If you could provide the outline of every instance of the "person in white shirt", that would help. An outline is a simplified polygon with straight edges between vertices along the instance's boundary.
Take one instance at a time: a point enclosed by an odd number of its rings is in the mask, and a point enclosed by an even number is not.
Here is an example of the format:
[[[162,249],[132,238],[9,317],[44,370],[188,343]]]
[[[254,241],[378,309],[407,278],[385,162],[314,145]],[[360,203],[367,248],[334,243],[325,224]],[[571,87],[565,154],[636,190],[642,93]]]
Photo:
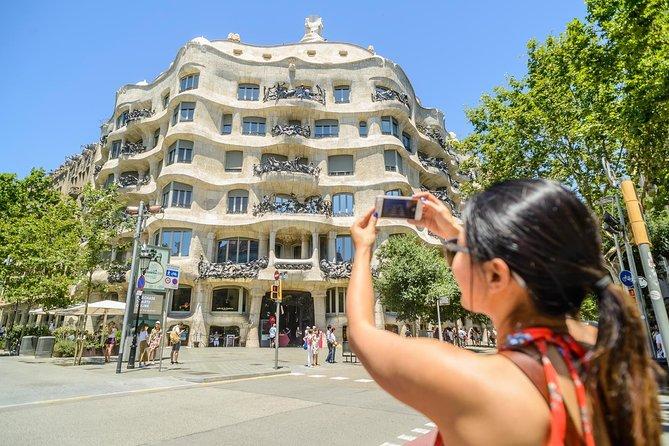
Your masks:
[[[273,324],[271,328],[270,326],[269,332],[270,346],[270,348],[273,348],[275,344],[277,332],[276,324]]]
[[[337,342],[336,344],[335,327],[333,326],[328,328],[326,336],[327,344],[329,352],[326,361],[330,363],[335,363],[336,350]]]
[[[148,325],[143,324],[140,332],[137,339],[139,343],[139,367],[141,368],[147,364],[148,356],[148,349],[147,351],[149,334],[148,331]]]
[[[666,358],[666,355],[661,335],[659,331],[656,331],[655,334],[654,338],[656,346],[657,355],[655,356],[658,358]]]

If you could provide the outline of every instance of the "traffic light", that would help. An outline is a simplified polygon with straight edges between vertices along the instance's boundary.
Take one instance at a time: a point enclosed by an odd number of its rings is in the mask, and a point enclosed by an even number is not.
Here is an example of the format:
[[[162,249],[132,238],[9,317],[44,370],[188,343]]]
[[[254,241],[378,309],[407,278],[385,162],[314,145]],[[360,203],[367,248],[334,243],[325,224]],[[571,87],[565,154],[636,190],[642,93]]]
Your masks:
[[[279,299],[279,285],[277,284],[273,284],[271,287],[271,296],[270,294],[271,299],[275,301]]]

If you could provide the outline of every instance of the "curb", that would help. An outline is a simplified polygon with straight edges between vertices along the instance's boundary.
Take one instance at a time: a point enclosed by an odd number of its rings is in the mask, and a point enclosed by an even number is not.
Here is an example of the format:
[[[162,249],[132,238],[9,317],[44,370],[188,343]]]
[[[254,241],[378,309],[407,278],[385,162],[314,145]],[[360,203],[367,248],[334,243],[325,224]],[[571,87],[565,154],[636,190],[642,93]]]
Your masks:
[[[284,370],[276,370],[261,372],[244,373],[240,374],[224,375],[218,375],[199,377],[178,377],[182,380],[195,383],[207,383],[220,382],[243,379],[273,376],[286,375],[291,373],[291,369],[287,368]]]

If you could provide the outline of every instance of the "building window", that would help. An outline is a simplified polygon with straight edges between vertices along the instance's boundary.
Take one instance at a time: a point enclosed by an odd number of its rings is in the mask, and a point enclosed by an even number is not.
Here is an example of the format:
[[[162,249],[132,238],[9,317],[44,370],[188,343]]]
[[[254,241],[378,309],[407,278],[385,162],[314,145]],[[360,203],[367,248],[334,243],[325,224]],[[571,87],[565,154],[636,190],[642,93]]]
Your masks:
[[[240,151],[226,151],[225,168],[225,172],[242,172],[243,157],[243,153]]]
[[[368,135],[368,126],[366,121],[360,121],[359,124],[359,136],[362,137],[367,137]]]
[[[403,145],[407,151],[412,152],[412,139],[410,135],[403,131],[402,136],[402,141]]]
[[[347,287],[337,287],[335,288],[331,288],[327,290],[326,301],[326,313],[331,314],[344,314],[346,310],[345,305],[346,301],[346,297]]]
[[[160,127],[154,131],[153,138],[153,148],[157,147],[160,135]]]
[[[354,198],[353,194],[349,193],[340,193],[334,195],[332,200],[333,210],[333,214],[336,216],[352,216],[354,212]]]
[[[352,240],[350,235],[338,235],[335,240],[336,262],[348,262],[352,260],[353,256],[353,247]]]
[[[191,308],[191,293],[192,289],[188,286],[180,286],[179,289],[175,290],[174,291],[172,299],[171,312],[190,312]]]
[[[112,146],[110,154],[110,159],[114,159],[119,157],[120,156],[122,140],[117,140],[112,142]]]
[[[180,92],[184,91],[198,88],[199,78],[199,74],[192,74],[182,77],[180,80]]]
[[[261,155],[261,163],[267,163],[271,159],[275,161],[283,162],[288,160],[288,157],[284,155],[270,153],[266,153]]]
[[[385,195],[390,196],[402,196],[402,191],[399,189],[394,189],[386,192]]]
[[[257,260],[258,258],[258,240],[243,238],[229,238],[227,239],[219,240],[217,250],[217,262],[220,263],[228,262],[237,263],[245,263]]]
[[[227,212],[233,214],[247,213],[248,201],[248,191],[239,189],[241,190],[233,190],[228,193],[228,208]]]
[[[394,150],[384,150],[385,171],[396,172],[403,174],[403,165],[402,158],[398,152]]]
[[[246,313],[247,303],[247,290],[243,288],[219,288],[213,290],[211,311]]]
[[[398,122],[395,117],[387,116],[382,116],[381,126],[382,134],[387,135],[392,135],[399,138],[399,129]]]
[[[232,130],[232,114],[224,114],[222,117],[221,133],[224,134],[231,134]]]
[[[162,101],[163,109],[167,109],[169,103],[170,97],[169,91],[167,94],[163,96]]]
[[[334,93],[335,103],[346,103],[350,102],[350,87],[348,86],[336,86],[334,89]]]
[[[354,171],[353,155],[333,155],[328,157],[328,175],[338,176],[345,175],[353,175]]]
[[[255,84],[240,84],[238,87],[238,100],[247,101],[259,101],[259,85]]]
[[[315,132],[314,134],[315,138],[338,137],[338,120],[317,120],[315,123]]]
[[[116,129],[118,129],[126,125],[127,120],[129,111],[124,111],[117,117],[116,122]]]
[[[154,236],[154,243],[170,248],[170,252],[171,256],[188,256],[189,254],[191,238],[191,229],[170,229],[166,228],[158,232]],[[160,239],[160,243],[156,242]]]
[[[257,135],[264,136],[266,132],[265,132],[266,122],[265,118],[257,117],[247,117],[243,119],[242,133],[245,135]]]
[[[174,163],[192,163],[193,141],[179,140],[170,146],[167,157],[167,161],[166,165],[170,165]]]
[[[196,103],[192,102],[182,102],[179,106],[175,108],[172,118],[172,125],[174,125],[178,122],[189,122],[193,121],[195,108]]]
[[[162,202],[163,207],[175,207],[190,208],[192,196],[192,186],[176,182],[172,182],[163,189]]]

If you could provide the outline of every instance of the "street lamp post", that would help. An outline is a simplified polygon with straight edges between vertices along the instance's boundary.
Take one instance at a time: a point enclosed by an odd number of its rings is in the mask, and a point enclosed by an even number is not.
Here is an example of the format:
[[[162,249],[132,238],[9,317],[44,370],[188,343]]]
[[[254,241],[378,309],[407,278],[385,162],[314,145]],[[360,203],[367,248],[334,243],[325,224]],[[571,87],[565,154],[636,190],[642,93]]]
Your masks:
[[[138,299],[137,304],[137,312],[135,317],[134,330],[129,355],[127,367],[132,369],[135,365],[138,327],[140,315],[143,293],[144,281],[144,277],[151,261],[155,258],[156,251],[152,249],[148,249],[145,244],[141,250],[139,256],[139,264],[140,276],[138,281],[136,295]]]

